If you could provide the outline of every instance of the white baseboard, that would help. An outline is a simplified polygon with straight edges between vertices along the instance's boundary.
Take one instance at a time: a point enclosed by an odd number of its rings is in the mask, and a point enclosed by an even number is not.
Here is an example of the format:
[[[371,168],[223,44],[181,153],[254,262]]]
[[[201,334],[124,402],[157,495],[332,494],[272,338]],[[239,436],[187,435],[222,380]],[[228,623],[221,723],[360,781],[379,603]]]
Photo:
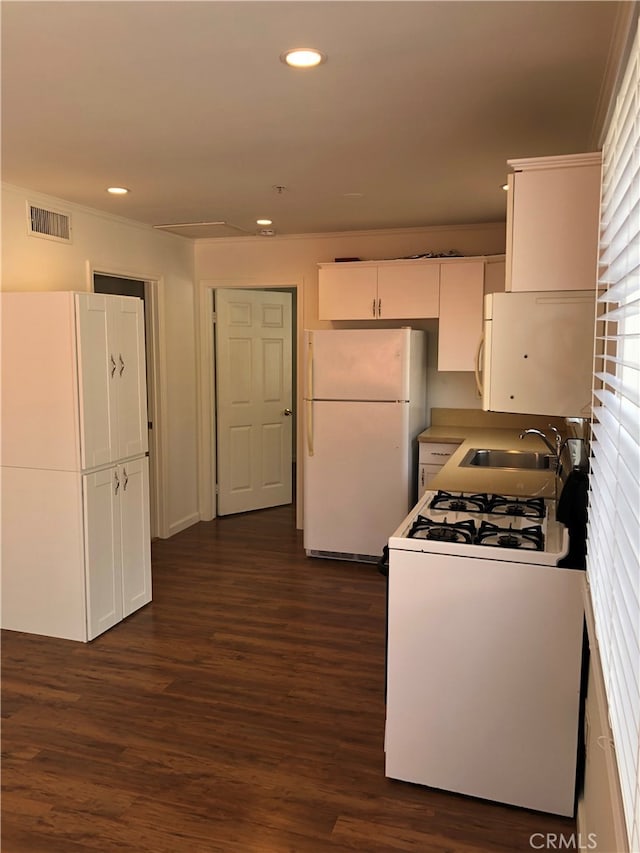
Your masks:
[[[169,525],[167,536],[161,536],[158,538],[168,538],[180,532],[197,523],[201,520],[199,513],[193,513]]]

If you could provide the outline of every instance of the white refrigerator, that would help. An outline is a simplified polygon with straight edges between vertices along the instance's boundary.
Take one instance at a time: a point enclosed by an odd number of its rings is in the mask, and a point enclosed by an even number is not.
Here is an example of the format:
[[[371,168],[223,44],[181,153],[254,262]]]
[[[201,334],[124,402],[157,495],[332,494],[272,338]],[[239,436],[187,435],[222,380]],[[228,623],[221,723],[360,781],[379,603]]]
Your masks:
[[[305,332],[306,355],[304,489],[304,547],[309,556],[349,559],[369,562],[378,560],[388,539],[416,499],[417,461],[417,435],[426,427],[426,333],[408,328],[395,329],[319,330]]]

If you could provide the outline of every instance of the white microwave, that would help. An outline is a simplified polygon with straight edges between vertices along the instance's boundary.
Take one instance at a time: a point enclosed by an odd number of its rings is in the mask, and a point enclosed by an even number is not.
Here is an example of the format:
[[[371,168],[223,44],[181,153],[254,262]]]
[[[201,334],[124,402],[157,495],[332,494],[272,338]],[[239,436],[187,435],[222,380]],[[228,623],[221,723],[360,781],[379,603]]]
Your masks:
[[[483,336],[483,345],[478,360],[478,374],[483,410],[580,418],[590,417],[593,366],[595,314],[595,291],[572,291],[560,291],[492,293],[485,296]]]

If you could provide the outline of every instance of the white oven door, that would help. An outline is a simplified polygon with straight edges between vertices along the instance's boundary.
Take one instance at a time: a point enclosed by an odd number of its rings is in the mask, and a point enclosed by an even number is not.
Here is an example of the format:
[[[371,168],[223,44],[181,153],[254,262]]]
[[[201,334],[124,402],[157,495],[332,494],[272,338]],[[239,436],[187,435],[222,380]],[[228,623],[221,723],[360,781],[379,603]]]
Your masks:
[[[546,812],[573,815],[583,618],[582,572],[543,566],[390,549],[389,577],[387,709],[385,746],[386,773],[389,777]]]

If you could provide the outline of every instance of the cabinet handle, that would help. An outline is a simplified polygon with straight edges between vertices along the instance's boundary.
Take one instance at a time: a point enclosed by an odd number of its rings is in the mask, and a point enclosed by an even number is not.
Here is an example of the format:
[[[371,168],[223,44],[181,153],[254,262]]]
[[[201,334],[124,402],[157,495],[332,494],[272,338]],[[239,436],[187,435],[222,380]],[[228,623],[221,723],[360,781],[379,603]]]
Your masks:
[[[126,491],[129,479],[126,470],[126,468],[123,468],[123,490]]]
[[[379,298],[378,301],[378,317],[381,317],[381,298]]]
[[[114,490],[114,494],[117,495],[119,491],[120,486],[120,482],[117,469],[114,472],[115,487]]]
[[[110,374],[111,372],[111,376],[113,379],[117,366],[115,360],[112,354],[110,354],[111,369]]]
[[[376,315],[376,302],[375,297],[372,301],[372,314],[374,318]]]
[[[425,484],[425,471],[424,466],[421,470],[421,486],[425,487],[424,486]]]
[[[125,364],[124,362],[121,354],[119,354],[119,361],[120,365],[119,374],[121,377],[123,373],[125,368]]]

